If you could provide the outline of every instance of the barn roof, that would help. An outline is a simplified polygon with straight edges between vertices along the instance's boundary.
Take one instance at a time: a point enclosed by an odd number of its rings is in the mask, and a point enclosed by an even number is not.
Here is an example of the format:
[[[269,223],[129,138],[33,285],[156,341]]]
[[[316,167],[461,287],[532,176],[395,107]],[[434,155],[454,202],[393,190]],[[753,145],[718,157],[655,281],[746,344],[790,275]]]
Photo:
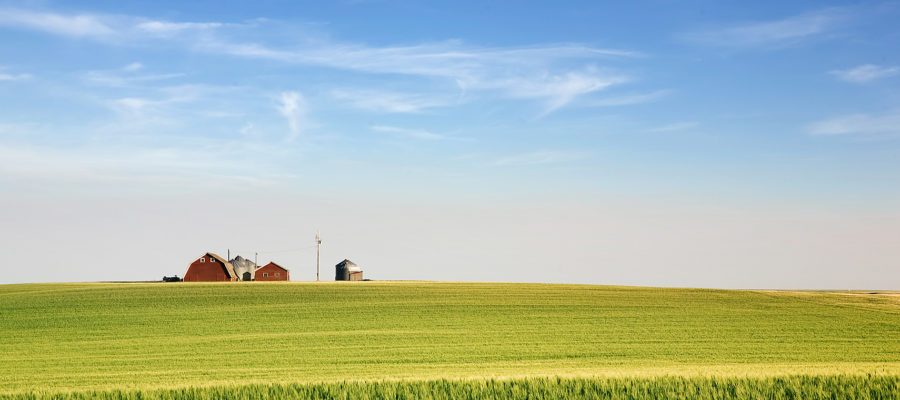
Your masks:
[[[269,262],[269,263],[261,267],[255,269],[257,270],[270,266],[270,265],[281,269],[285,271],[289,271],[287,269],[281,266],[274,262]]]
[[[214,253],[208,252],[206,254],[224,264],[225,268],[228,273],[230,278],[237,278],[237,275],[236,275],[232,264],[223,258]]]

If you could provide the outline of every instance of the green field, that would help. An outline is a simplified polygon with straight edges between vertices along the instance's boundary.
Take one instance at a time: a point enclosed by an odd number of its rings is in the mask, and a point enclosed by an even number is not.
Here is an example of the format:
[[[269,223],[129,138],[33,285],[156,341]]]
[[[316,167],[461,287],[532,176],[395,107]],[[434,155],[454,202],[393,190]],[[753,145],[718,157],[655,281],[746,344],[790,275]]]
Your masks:
[[[900,373],[900,297],[896,294],[670,289],[576,285],[412,282],[237,283],[56,284],[0,285],[0,396],[40,392],[37,398],[52,393],[119,390],[149,398],[179,398],[175,393],[205,390],[207,394],[181,398],[251,398],[234,394],[215,396],[224,390],[263,393],[267,390],[293,392],[333,390],[337,387],[412,393],[443,385],[460,390],[482,390],[482,399],[496,385],[514,391],[547,386],[564,394],[566,388],[637,386],[683,389],[692,393],[729,387],[763,391],[760,399],[787,387],[788,393],[825,393],[828,386],[896,399]]]

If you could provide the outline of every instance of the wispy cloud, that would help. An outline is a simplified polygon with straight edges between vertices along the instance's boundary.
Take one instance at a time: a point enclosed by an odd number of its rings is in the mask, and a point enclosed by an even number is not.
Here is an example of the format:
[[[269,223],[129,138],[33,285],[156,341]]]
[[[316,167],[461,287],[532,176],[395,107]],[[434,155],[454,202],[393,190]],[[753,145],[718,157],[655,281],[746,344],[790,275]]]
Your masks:
[[[127,98],[122,98],[114,100],[113,103],[116,106],[132,111],[140,111],[147,108],[147,107],[157,103],[157,102],[146,99],[133,97]]]
[[[106,128],[98,128],[97,131],[111,130],[122,134],[126,132],[134,133],[149,130],[155,130],[178,125],[181,121],[172,107],[174,100],[165,98],[159,99],[133,96],[112,99],[105,102],[107,107],[118,114],[119,120],[115,122],[110,122]]]
[[[551,62],[569,59],[623,58],[642,57],[641,53],[611,49],[602,49],[579,45],[540,46],[525,48],[483,48],[467,46],[458,41],[449,41],[406,46],[371,47],[357,44],[328,41],[316,41],[301,48],[281,49],[257,43],[248,43],[210,40],[199,45],[208,51],[246,57],[272,59],[291,63],[320,65],[365,72],[448,77],[469,79],[481,74],[485,66],[504,66],[526,68],[544,67]]]
[[[900,67],[896,66],[887,67],[869,64],[865,64],[846,70],[836,70],[829,72],[842,80],[854,83],[864,83],[883,78],[894,76],[900,74]]]
[[[426,109],[445,106],[449,103],[427,96],[414,94],[378,91],[374,90],[335,90],[331,92],[332,97],[345,103],[352,107],[359,109],[376,112],[393,113],[416,113]]]
[[[294,38],[291,45],[284,45],[279,35],[261,22],[243,25],[218,22],[166,21],[132,16],[81,14],[61,14],[13,9],[0,13],[0,25],[36,30],[67,36],[98,39],[108,43],[137,43],[160,40],[194,51],[257,59],[273,60],[290,64],[324,67],[373,74],[393,74],[446,79],[464,92],[473,90],[494,91],[509,98],[536,99],[544,102],[543,116],[567,105],[577,97],[628,82],[632,79],[628,74],[609,67],[599,68],[596,63],[645,56],[637,51],[599,48],[577,44],[498,48],[471,46],[459,41],[448,41],[399,46],[373,46],[330,40],[315,36]],[[357,98],[346,98],[356,107],[385,112],[414,112],[437,105],[424,98],[388,96],[366,101]],[[257,29],[254,41],[240,40],[245,29]]]
[[[881,134],[900,135],[900,110],[896,110],[890,113],[876,115],[863,113],[847,115],[820,121],[810,125],[809,132],[814,135],[840,135],[863,134]]]
[[[132,63],[127,65],[122,68],[123,71],[130,72],[134,72],[139,70],[143,68],[142,64],[138,62],[134,62]]]
[[[505,156],[495,160],[494,165],[501,166],[521,166],[547,164],[573,161],[585,158],[585,154],[581,152],[552,150],[540,150],[542,151],[531,152]]]
[[[252,123],[248,122],[243,125],[239,130],[240,135],[246,137],[254,137],[259,136],[259,133],[255,126]]]
[[[546,98],[546,106],[541,116],[548,114],[568,104],[578,96],[602,90],[613,85],[628,82],[629,78],[623,75],[598,73],[594,68],[583,72],[571,72],[561,75],[543,76],[539,78],[515,78],[482,83],[483,87],[489,87],[493,86],[508,91],[512,97],[527,98]]]
[[[235,93],[239,91],[242,102],[250,96],[264,102],[265,96],[255,97],[253,93],[236,87],[195,84],[186,84],[155,87],[130,86],[124,91],[112,91],[119,96],[91,100],[96,101],[118,114],[118,119],[112,120],[102,126],[92,128],[93,133],[101,135],[106,134],[114,134],[120,136],[126,133],[140,135],[175,131],[188,125],[199,118],[205,120],[204,124],[208,127],[212,118],[228,118],[240,116],[240,106],[236,104]]]
[[[112,43],[120,43],[127,40],[132,42],[141,39],[172,39],[185,34],[203,34],[223,26],[235,26],[239,24],[227,24],[216,22],[172,22],[133,16],[104,14],[82,13],[68,14],[8,7],[0,9],[0,26],[24,29],[75,38],[92,39]]]
[[[670,90],[659,90],[654,92],[623,95],[597,99],[584,103],[586,106],[601,107],[624,106],[629,105],[642,104],[656,101],[661,99],[673,92]]]
[[[29,79],[33,76],[30,74],[12,74],[0,73],[0,81],[16,81]]]
[[[743,47],[773,45],[785,45],[826,33],[838,26],[840,22],[847,18],[847,12],[843,9],[829,8],[772,21],[746,23],[723,28],[700,31],[684,34],[683,38],[696,43],[733,47]]]
[[[116,30],[112,27],[101,16],[86,14],[64,15],[55,13],[32,11],[10,8],[0,9],[0,25],[35,30],[53,34],[76,37],[103,37],[115,34]]]
[[[89,71],[83,75],[83,79],[87,82],[94,84],[116,87],[121,87],[136,84],[148,82],[168,80],[187,76],[183,73],[176,73],[154,74],[137,75],[130,73],[139,69],[126,69],[124,68],[120,71]],[[128,73],[120,73],[124,71]]]
[[[698,126],[699,124],[696,122],[675,122],[652,128],[646,129],[645,132],[657,133],[658,132],[669,132],[680,131],[690,129]]]
[[[279,104],[276,109],[287,121],[290,129],[290,133],[286,140],[292,140],[299,136],[307,127],[307,117],[308,109],[306,101],[302,94],[298,92],[282,92],[280,98]]]
[[[142,31],[149,32],[154,34],[167,35],[175,34],[189,30],[208,30],[221,27],[224,24],[216,22],[173,22],[152,20],[138,23],[135,28]]]
[[[143,111],[153,108],[158,108],[179,103],[187,103],[194,102],[201,99],[207,99],[215,95],[224,93],[232,89],[228,87],[220,87],[204,85],[197,85],[187,84],[154,88],[152,97],[127,97],[114,99],[110,103],[114,109],[130,111],[130,112]]]
[[[372,126],[371,128],[373,131],[391,134],[391,135],[400,136],[418,139],[431,140],[436,140],[445,139],[446,136],[425,130],[404,128],[388,126]]]
[[[577,96],[602,90],[631,80],[625,73],[591,66],[574,70],[559,65],[579,61],[595,61],[599,58],[609,59],[643,56],[638,53],[618,50],[600,49],[577,45],[568,45],[510,49],[500,49],[469,47],[455,41],[399,47],[372,47],[334,42],[319,43],[301,49],[283,50],[256,44],[245,44],[220,41],[205,41],[201,48],[205,51],[228,54],[235,56],[276,60],[288,63],[323,66],[374,74],[398,74],[451,79],[463,90],[495,90],[511,98],[546,99],[545,114],[565,106]]]

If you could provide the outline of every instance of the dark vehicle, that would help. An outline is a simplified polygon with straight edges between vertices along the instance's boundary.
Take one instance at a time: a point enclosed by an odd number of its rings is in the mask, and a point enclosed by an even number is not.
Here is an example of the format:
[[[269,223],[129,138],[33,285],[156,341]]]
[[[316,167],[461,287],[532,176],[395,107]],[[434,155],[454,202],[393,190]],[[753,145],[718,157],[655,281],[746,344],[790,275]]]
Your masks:
[[[163,282],[181,282],[182,280],[182,278],[181,278],[176,275],[174,276],[168,277],[170,276],[164,276],[163,278]]]

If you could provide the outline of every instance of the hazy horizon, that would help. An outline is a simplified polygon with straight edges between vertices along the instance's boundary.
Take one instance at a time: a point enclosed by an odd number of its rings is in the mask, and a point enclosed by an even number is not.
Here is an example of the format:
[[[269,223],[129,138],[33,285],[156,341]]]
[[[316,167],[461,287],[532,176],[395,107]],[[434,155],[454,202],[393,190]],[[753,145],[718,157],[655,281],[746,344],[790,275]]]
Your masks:
[[[351,258],[370,279],[577,283],[649,286],[764,289],[900,290],[900,52],[900,5],[892,2],[647,2],[607,5],[581,1],[549,4],[388,1],[353,1],[305,4],[277,1],[223,6],[215,2],[0,2],[0,249],[5,260],[0,283],[159,280],[164,275],[183,275],[189,264],[207,251],[279,263],[290,269],[292,280],[315,280],[315,230],[323,234],[321,277],[333,280],[335,263]]]

